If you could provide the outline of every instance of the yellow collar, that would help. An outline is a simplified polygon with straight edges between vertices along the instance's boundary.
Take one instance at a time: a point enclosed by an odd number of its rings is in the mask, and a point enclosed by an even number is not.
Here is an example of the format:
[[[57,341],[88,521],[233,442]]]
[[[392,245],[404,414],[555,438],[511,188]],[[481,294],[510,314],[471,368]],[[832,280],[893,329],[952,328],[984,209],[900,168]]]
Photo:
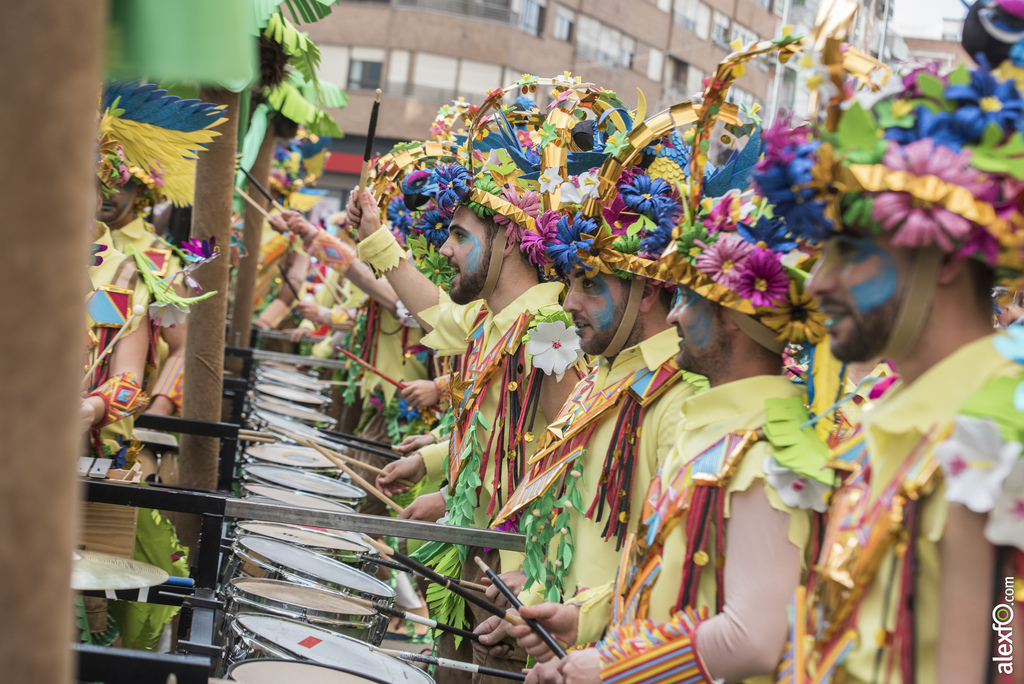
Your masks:
[[[558,299],[563,289],[562,282],[541,283],[530,288],[500,311],[492,315],[489,325],[498,335],[503,335],[515,322],[526,311],[535,312],[542,307],[551,306],[558,306]]]
[[[738,414],[743,414],[763,407],[767,398],[797,397],[804,394],[804,389],[784,376],[762,375],[742,379],[714,387],[686,399],[682,407],[682,412],[685,417],[685,429],[690,430],[725,421]]]
[[[962,346],[928,370],[910,385],[898,384],[871,409],[863,413],[864,426],[894,434],[904,433],[916,430],[923,434],[938,422],[948,421],[970,397],[995,378],[1020,371],[1020,366],[998,353],[993,344],[994,334]]]
[[[648,370],[655,371],[664,363],[675,357],[679,350],[679,337],[674,327],[662,331],[619,353],[610,365],[604,356],[597,357],[600,375],[622,377],[639,369],[642,363]]]

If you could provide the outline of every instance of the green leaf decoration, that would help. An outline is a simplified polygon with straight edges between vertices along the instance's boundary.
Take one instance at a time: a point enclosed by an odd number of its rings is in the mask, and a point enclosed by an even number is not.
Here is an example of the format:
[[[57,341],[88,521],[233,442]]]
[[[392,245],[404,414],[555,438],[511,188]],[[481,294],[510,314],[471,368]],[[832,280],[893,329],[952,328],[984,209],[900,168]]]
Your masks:
[[[990,124],[986,129],[981,141],[977,146],[972,148],[972,153],[971,165],[980,170],[989,172],[1008,173],[1018,177],[1024,172],[1024,139],[1019,132],[1015,132],[1006,142],[1002,143],[1003,132],[996,124]]]
[[[540,142],[541,146],[549,144],[558,138],[558,133],[555,124],[550,122],[545,122],[540,129]]]
[[[894,105],[893,101],[886,100],[878,104],[874,110],[878,117],[878,124],[881,128],[886,129],[897,127],[900,128],[912,128],[915,122],[916,116],[913,111],[898,117],[894,115]]]
[[[639,235],[635,233],[621,237],[613,243],[613,248],[617,251],[624,254],[636,254],[639,250],[641,239]]]
[[[299,89],[291,83],[283,83],[265,93],[268,103],[275,109],[288,118],[304,126],[315,135],[335,137],[343,137],[344,134],[330,115],[305,97]]]
[[[766,399],[766,422],[763,429],[766,436],[773,448],[773,456],[780,464],[804,477],[810,478],[832,486],[835,481],[835,475],[833,471],[824,467],[831,455],[831,450],[818,436],[812,424],[801,428],[810,418],[802,397],[788,397]]]
[[[641,230],[652,231],[658,227],[650,218],[645,215],[640,215],[638,220],[627,228],[627,236],[637,236]]]
[[[946,86],[942,81],[933,75],[921,72],[917,78],[917,86],[923,95],[934,100],[942,105],[946,110],[951,109],[944,95]]]
[[[498,163],[488,163],[484,166],[490,171],[503,176],[511,175],[516,172],[517,167],[508,152],[504,149],[500,149],[495,152],[498,159]],[[552,123],[552,129],[554,128]]]
[[[965,85],[970,83],[970,73],[965,65],[961,65],[947,76],[947,81],[949,85]]]
[[[873,151],[876,147],[879,140],[879,129],[873,115],[862,107],[859,102],[854,102],[841,118],[837,130],[839,145],[845,150],[851,150]]]

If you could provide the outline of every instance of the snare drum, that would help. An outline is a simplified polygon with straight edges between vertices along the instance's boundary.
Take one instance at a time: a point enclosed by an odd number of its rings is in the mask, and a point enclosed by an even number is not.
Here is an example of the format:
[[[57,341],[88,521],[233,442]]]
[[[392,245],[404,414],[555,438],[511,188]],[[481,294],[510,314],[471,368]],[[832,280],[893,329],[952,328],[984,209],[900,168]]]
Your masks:
[[[229,620],[241,614],[262,614],[286,618],[318,626],[333,632],[343,633],[363,641],[375,641],[378,614],[374,608],[357,604],[345,595],[330,590],[277,580],[250,578],[234,578],[230,583],[227,593],[228,602],[225,611],[225,619]]]
[[[313,406],[327,406],[331,404],[330,398],[311,391],[263,382],[257,382],[253,385],[257,393],[292,402]]]
[[[295,441],[318,440],[320,436],[316,429],[291,418],[258,408],[253,408],[250,413],[249,418],[250,426],[254,428],[264,427],[271,432],[282,435]]]
[[[251,463],[256,462],[290,467],[331,477],[337,477],[340,472],[332,462],[315,449],[306,447],[278,444],[261,444],[246,448],[244,452],[245,460]]]
[[[284,488],[256,483],[243,483],[243,491],[247,498],[262,498],[271,500],[275,503],[282,504],[293,507],[300,507],[335,512],[344,512],[349,513],[356,512],[351,507],[329,499]]]
[[[395,593],[389,586],[369,575],[341,562],[307,549],[264,537],[241,535],[232,544],[232,554],[225,576],[225,582],[240,577],[249,577],[290,581],[309,586],[324,588],[370,600],[379,600],[393,606]],[[377,616],[372,638],[381,639],[388,623],[386,616]]]
[[[315,392],[320,392],[330,388],[330,384],[311,376],[297,371],[261,365],[256,370],[257,378],[297,388]]]
[[[290,468],[268,465],[254,465],[242,467],[242,483],[244,488],[248,483],[272,485],[322,497],[356,508],[365,500],[367,493],[362,489],[346,482],[312,473],[306,473]]]
[[[299,645],[298,649],[303,652],[295,657],[306,658],[314,662],[299,660],[282,660],[263,658],[234,663],[229,673],[233,680],[242,684],[283,684],[300,681],[306,684],[366,684],[371,682],[379,684],[433,684],[434,680],[417,667],[391,656],[372,651],[360,642],[353,642],[343,637],[339,640],[329,639],[323,644],[317,643],[308,648]],[[287,627],[247,621],[240,629],[283,630]],[[258,640],[265,641],[274,637],[253,635]],[[282,633],[277,638],[286,639]],[[317,657],[310,657],[315,650]]]
[[[255,521],[240,521],[235,524],[237,534],[262,536],[312,550],[361,569],[369,563],[360,557],[378,555],[377,551],[360,541],[355,534],[339,530],[321,530],[282,523]]]
[[[320,425],[331,428],[337,425],[336,419],[324,413],[302,405],[275,399],[259,397],[253,400],[253,406],[261,410],[295,419],[311,425]]]

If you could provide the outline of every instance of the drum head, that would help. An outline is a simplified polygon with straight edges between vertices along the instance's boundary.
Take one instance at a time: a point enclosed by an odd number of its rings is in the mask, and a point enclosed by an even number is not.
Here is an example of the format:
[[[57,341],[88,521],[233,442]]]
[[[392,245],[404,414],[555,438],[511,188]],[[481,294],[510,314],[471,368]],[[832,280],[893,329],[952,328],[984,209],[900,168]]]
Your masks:
[[[253,559],[272,565],[283,573],[294,576],[304,581],[344,587],[367,595],[390,599],[395,596],[394,590],[379,580],[344,563],[307,549],[271,539],[245,535],[237,538],[234,544],[237,553],[242,550]]]
[[[299,468],[336,469],[336,466],[319,452],[313,448],[275,444],[264,444],[256,446],[250,446],[244,451],[247,455],[256,460],[287,466]]]
[[[378,682],[382,684],[432,684],[433,680],[421,670],[396,658],[370,650],[366,643],[301,623],[283,619],[256,615],[242,615],[237,618],[238,625],[244,630],[255,635],[261,640],[269,642],[299,658],[334,667],[342,671],[356,674],[364,679],[336,680],[340,682]],[[241,679],[238,671],[248,669],[252,660],[234,665],[229,673],[234,680],[242,682],[263,683],[261,679]],[[290,674],[280,674],[284,670],[279,670],[276,679],[265,681],[274,683],[300,681],[306,684],[319,681],[302,679]],[[263,660],[262,662],[283,662]]]
[[[352,508],[341,503],[317,496],[275,486],[250,483],[243,483],[243,488],[245,492],[270,499],[276,502],[290,506],[337,512],[356,512]]]
[[[300,491],[334,499],[339,499],[347,501],[358,501],[366,497],[366,492],[359,487],[334,479],[311,473],[306,473],[289,468],[267,465],[251,465],[243,467],[243,481],[253,481]]]
[[[371,616],[377,614],[373,608],[358,604],[342,594],[334,591],[277,580],[239,577],[232,580],[231,584],[235,591],[264,599],[288,604],[312,611],[319,611],[347,615]]]
[[[377,551],[360,542],[350,533],[338,530],[319,530],[281,523],[250,521],[242,521],[237,523],[237,527],[242,533],[266,537],[287,543],[320,549],[376,555]]]
[[[266,424],[267,428],[271,431],[282,434],[296,441],[307,440],[315,440],[321,436],[316,429],[294,419],[258,408],[252,411],[253,418]]]
[[[77,591],[139,589],[155,586],[167,582],[169,578],[168,573],[158,567],[145,563],[98,552],[72,551],[71,588]]]
[[[259,398],[254,400],[255,407],[261,410],[273,413],[309,423],[322,424],[332,428],[337,423],[336,419],[324,413],[302,405],[270,398]]]
[[[278,385],[263,383],[256,383],[254,387],[257,393],[271,396],[290,401],[313,406],[321,406],[331,403],[329,399],[314,392]]]
[[[260,365],[256,370],[258,376],[269,381],[275,382],[291,386],[297,388],[317,392],[330,388],[329,384],[301,372],[274,367],[267,367]]]

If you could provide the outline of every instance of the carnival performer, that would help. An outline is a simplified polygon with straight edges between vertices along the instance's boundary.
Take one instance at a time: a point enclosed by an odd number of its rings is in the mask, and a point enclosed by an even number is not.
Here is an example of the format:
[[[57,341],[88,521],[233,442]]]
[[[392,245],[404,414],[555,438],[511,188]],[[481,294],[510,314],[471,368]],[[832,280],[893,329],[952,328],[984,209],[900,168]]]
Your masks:
[[[607,584],[614,580],[626,534],[636,533],[649,482],[678,437],[682,401],[708,386],[704,377],[681,371],[675,361],[681,339],[667,319],[676,288],[623,270],[629,260],[644,259],[645,247],[658,227],[672,229],[683,212],[679,194],[651,194],[658,199],[650,202],[633,190],[648,185],[654,190],[671,187],[663,176],[684,171],[686,152],[682,141],[675,134],[649,146],[650,156],[658,160],[649,174],[638,167],[621,179],[610,208],[598,221],[581,217],[554,232],[545,252],[569,287],[563,306],[579,332],[581,349],[597,361],[540,438],[530,472],[494,520],[497,526],[512,518],[527,538],[524,603],[572,601],[580,590]],[[492,649],[497,656],[506,646],[490,646],[505,637],[507,623],[494,616],[477,628],[483,649]],[[585,197],[596,196],[598,168],[571,180],[581,202]],[[548,344],[563,348],[561,331],[555,323],[540,326],[530,345]],[[635,239],[620,240],[631,232]],[[511,583],[523,586],[522,578]]]
[[[1015,291],[1022,264],[1021,163],[989,163],[1018,141],[1022,70],[1008,62],[989,71],[982,56],[980,68],[959,67],[945,75],[932,68],[912,70],[876,96],[859,96],[839,107],[843,90],[821,99],[830,106],[823,127],[777,128],[756,180],[796,235],[824,242],[823,257],[808,287],[828,316],[833,353],[843,361],[860,362],[882,357],[893,361],[901,379],[861,414],[860,432],[839,455],[837,468],[848,474],[833,498],[821,553],[805,591],[796,593],[794,640],[780,669],[780,682],[1007,682],[1014,671],[1012,648],[1004,636],[1020,626],[1008,606],[1024,545],[1024,464],[1020,459],[1024,414],[1017,396],[1024,373],[1024,341],[1017,325],[995,334],[991,294],[994,283]],[[840,50],[829,42],[818,59],[821,64],[835,63]]]
[[[155,277],[143,280],[160,302],[165,294],[187,297],[187,289],[179,277],[168,283],[159,281],[183,271],[182,252],[155,233],[152,224],[145,219],[156,203],[165,198],[177,206],[189,206],[193,199],[195,158],[181,143],[182,132],[195,139],[207,141],[218,134],[210,130],[223,121],[220,111],[207,104],[199,103],[179,107],[175,117],[165,117],[164,108],[174,107],[180,100],[151,84],[111,83],[104,88],[102,105],[105,115],[102,123],[108,154],[101,157],[98,172],[100,179],[99,197],[101,204],[95,219],[107,224],[117,251],[144,261],[141,267],[150,270]],[[181,411],[187,316],[163,307],[161,315],[152,318],[158,328],[155,370],[145,385],[152,399],[145,413],[157,415],[179,415]],[[142,143],[150,152],[147,166],[128,162],[123,158],[126,136],[143,135]],[[154,106],[155,102],[165,103],[162,108]],[[176,154],[167,154],[167,150],[175,150]]]
[[[679,188],[643,185],[638,195],[656,197],[681,192],[685,206],[678,228],[661,232],[646,245],[646,252],[663,253],[659,264],[635,263],[641,273],[658,274],[680,285],[681,298],[669,317],[683,339],[678,360],[681,369],[706,376],[711,388],[682,401],[680,437],[650,484],[637,533],[628,535],[615,583],[580,593],[572,605],[550,604],[523,608],[522,615],[541,619],[557,637],[570,644],[598,644],[535,667],[529,681],[586,682],[765,681],[774,670],[787,638],[785,606],[807,565],[817,513],[824,510],[832,473],[822,470],[829,452],[807,413],[808,387],[782,375],[786,345],[804,345],[808,355],[824,337],[824,318],[802,291],[803,270],[814,258],[804,245],[791,237],[765,200],[749,192],[750,172],[761,151],[759,130],[724,164],[705,175],[702,151],[737,65],[767,51],[788,49],[791,39],[752,45],[722,65],[704,94],[688,157],[692,174]],[[550,652],[530,631],[514,627],[509,630],[538,660],[549,660]],[[628,139],[619,159],[636,159],[634,147]],[[684,107],[660,122],[671,129]],[[839,387],[838,376],[828,386]]]

